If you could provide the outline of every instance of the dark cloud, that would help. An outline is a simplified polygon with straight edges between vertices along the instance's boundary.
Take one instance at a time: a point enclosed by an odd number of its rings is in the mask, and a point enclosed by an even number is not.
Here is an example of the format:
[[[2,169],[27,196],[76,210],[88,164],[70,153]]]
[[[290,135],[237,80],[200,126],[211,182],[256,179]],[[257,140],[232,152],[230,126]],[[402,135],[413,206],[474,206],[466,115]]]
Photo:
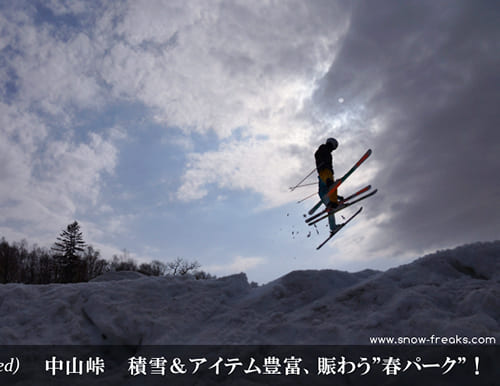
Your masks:
[[[402,1],[364,2],[358,3],[351,16],[351,23],[340,52],[316,96],[317,103],[327,109],[341,96],[349,102],[341,108],[354,108],[363,105],[362,121],[368,127],[376,122],[384,131],[367,130],[363,134],[374,150],[374,157],[382,165],[373,182],[381,192],[370,204],[391,215],[389,220],[380,226],[380,245],[390,243],[397,247],[419,250],[478,240],[498,239],[500,227],[500,116],[498,107],[500,78],[499,74],[500,62],[500,5],[493,1],[466,2]]]

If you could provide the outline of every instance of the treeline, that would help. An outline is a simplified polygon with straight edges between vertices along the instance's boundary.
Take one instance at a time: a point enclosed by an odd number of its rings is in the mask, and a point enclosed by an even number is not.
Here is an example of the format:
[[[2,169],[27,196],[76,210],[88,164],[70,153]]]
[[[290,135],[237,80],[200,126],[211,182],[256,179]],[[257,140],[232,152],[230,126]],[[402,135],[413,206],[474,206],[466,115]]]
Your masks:
[[[114,255],[110,261],[101,257],[100,252],[91,246],[84,243],[78,223],[75,221],[64,230],[50,249],[36,246],[29,247],[26,241],[14,243],[9,243],[2,237],[0,244],[0,283],[14,283],[37,284],[86,282],[104,273],[114,271],[133,271],[152,276],[169,276],[190,275],[197,279],[210,279],[216,277],[199,270],[200,266],[198,262],[190,262],[180,258],[167,263],[155,260],[149,263],[138,263],[124,251],[122,255]]]

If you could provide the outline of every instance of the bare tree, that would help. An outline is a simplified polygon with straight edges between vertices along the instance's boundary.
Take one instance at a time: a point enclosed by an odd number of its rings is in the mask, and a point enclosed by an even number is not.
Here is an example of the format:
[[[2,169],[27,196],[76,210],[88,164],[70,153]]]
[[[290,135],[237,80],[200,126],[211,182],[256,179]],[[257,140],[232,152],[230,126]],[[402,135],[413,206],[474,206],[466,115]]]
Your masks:
[[[110,265],[110,271],[138,271],[138,267],[136,261],[130,257],[130,253],[125,249],[122,250],[123,254],[118,256],[119,255],[113,255],[112,261]]]
[[[19,266],[17,256],[17,252],[16,248],[12,246],[2,238],[0,245],[0,282],[5,283],[13,282],[17,281]]]
[[[167,273],[173,276],[177,276],[177,275],[181,276],[185,275],[189,273],[193,273],[202,266],[196,261],[192,262],[187,261],[182,258],[178,257],[175,261],[167,263],[166,268],[167,266]]]
[[[109,267],[109,263],[105,260],[100,258],[100,251],[96,250],[90,245],[88,245],[85,250],[83,255],[82,262],[84,266],[85,270],[85,281],[90,280],[104,273]]]
[[[139,268],[139,272],[150,276],[164,276],[167,269],[167,266],[163,263],[157,260],[154,260],[150,263],[142,263]]]

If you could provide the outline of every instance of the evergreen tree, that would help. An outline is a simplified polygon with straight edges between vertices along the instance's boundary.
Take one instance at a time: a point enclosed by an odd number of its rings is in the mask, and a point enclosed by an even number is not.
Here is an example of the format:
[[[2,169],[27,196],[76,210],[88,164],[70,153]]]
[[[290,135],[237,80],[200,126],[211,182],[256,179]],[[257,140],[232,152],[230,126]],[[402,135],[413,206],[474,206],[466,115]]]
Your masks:
[[[84,241],[80,227],[77,221],[72,222],[74,223],[68,225],[66,229],[62,231],[60,237],[57,237],[57,241],[52,248],[56,255],[55,256],[57,263],[59,280],[63,282],[74,282],[82,280],[82,267],[81,254],[83,252],[86,245]]]

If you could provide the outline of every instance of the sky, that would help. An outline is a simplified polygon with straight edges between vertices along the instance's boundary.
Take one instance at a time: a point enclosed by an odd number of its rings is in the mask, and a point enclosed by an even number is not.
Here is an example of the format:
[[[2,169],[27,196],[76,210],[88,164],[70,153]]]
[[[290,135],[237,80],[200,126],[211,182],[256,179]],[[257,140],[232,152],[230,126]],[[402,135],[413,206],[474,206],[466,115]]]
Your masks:
[[[249,279],[263,284],[294,270],[331,268],[340,270],[385,269],[409,262],[422,254],[470,242],[497,240],[500,228],[499,129],[500,6],[494,1],[271,1],[194,1],[172,0],[48,1],[0,1],[0,235],[10,241],[23,240],[49,248],[63,229],[76,219],[80,224],[85,241],[101,251],[103,258],[126,252],[138,261],[197,260],[205,271],[219,276],[245,271]],[[342,175],[369,147],[374,151],[368,161],[340,187],[339,193],[345,196],[370,183],[379,193],[363,203],[363,213],[318,252],[314,248],[329,235],[325,223],[315,230],[305,224],[303,215],[318,199],[296,202],[316,191],[315,185],[288,191],[314,168],[314,150],[329,137],[336,137],[340,145],[333,155],[336,176]],[[354,211],[357,207],[338,213],[337,222]],[[306,182],[317,182],[314,174]]]

